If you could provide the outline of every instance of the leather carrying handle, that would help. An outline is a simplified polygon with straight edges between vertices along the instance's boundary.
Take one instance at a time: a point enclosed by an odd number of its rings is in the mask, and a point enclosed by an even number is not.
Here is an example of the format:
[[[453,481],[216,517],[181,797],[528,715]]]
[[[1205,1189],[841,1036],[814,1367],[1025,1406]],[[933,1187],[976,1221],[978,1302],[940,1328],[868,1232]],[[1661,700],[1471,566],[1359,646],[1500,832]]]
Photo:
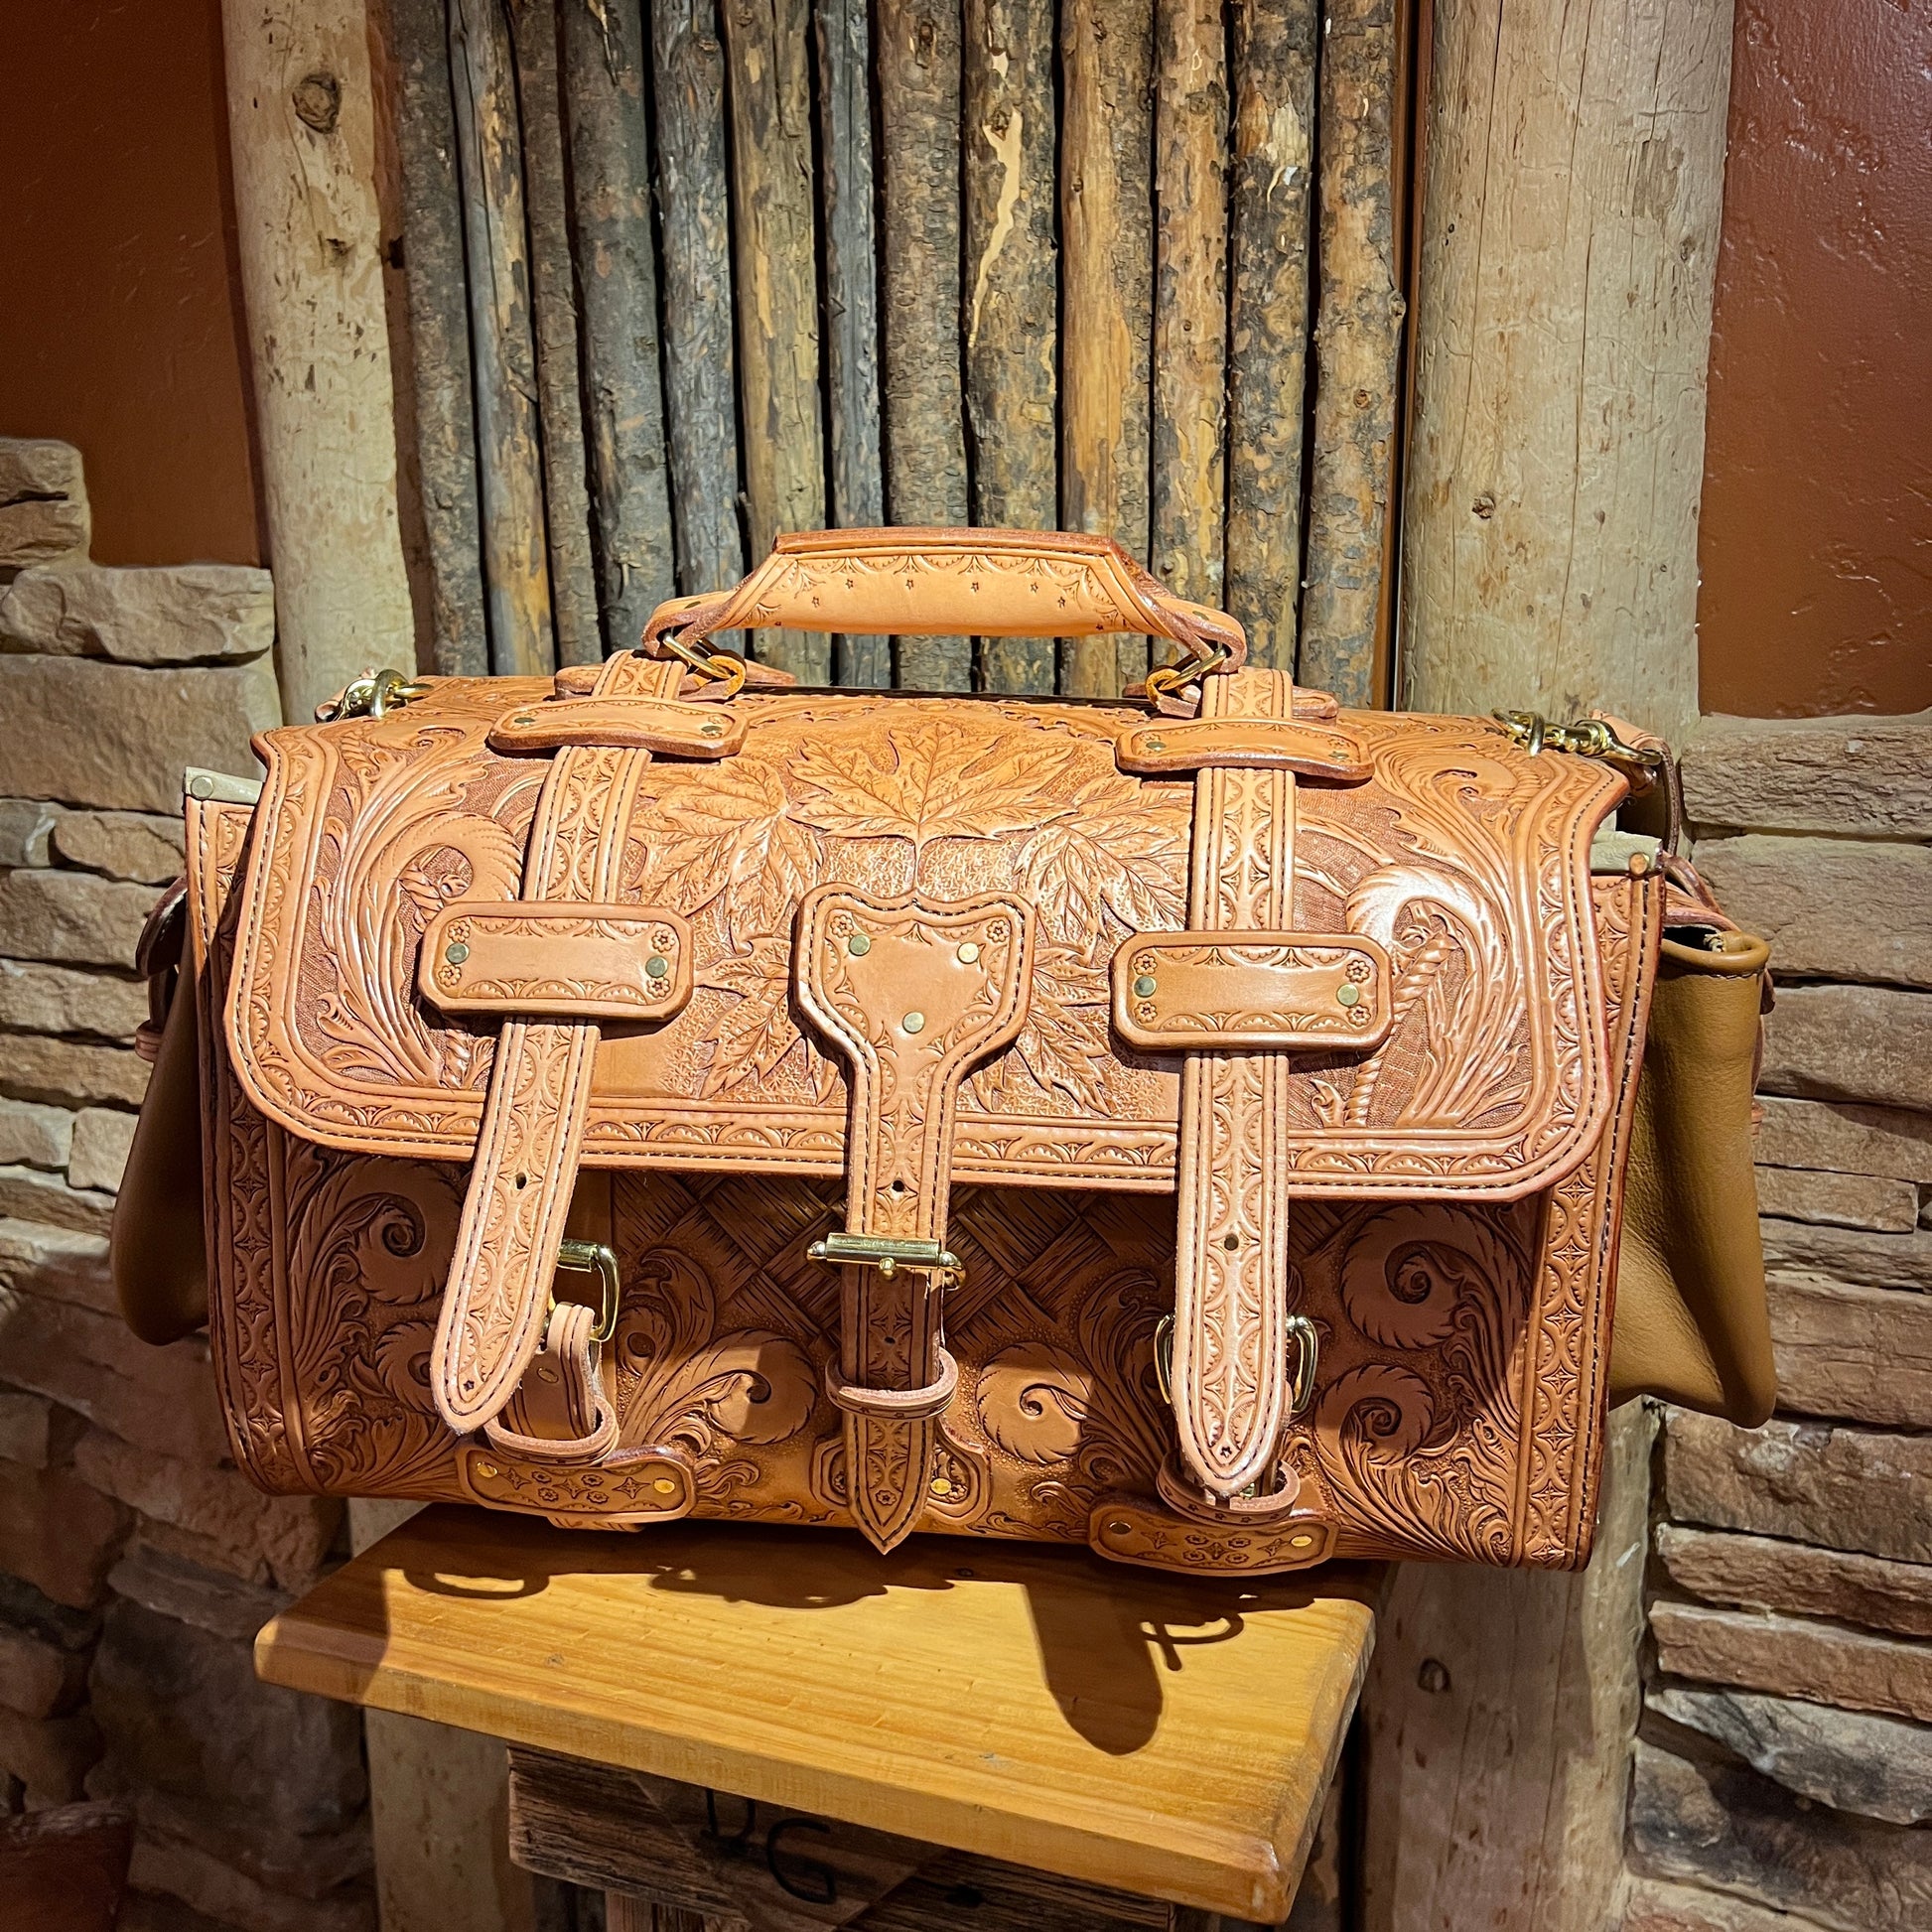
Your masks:
[[[731,591],[669,600],[653,613],[642,637],[646,655],[671,655],[670,638],[689,648],[718,631],[769,626],[855,633],[1020,635],[1046,636],[1121,631],[1169,639],[1216,670],[1234,670],[1246,656],[1245,633],[1231,616],[1172,596],[1113,539],[1074,533],[961,528],[883,528],[780,534],[769,556]]]

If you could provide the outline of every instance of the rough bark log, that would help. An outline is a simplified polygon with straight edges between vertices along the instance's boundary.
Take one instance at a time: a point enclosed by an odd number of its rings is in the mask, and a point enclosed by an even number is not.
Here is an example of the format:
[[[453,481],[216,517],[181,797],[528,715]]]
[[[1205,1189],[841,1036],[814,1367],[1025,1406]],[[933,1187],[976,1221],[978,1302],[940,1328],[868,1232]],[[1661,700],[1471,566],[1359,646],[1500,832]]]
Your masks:
[[[1640,1711],[1641,1575],[1648,1535],[1649,1463],[1656,1423],[1639,1404],[1611,1417],[1597,1545],[1586,1572],[1569,1576],[1412,1565],[1400,1568],[1363,1696],[1368,1737],[1360,1925],[1368,1932],[1433,1932],[1445,1925],[1546,1932],[1599,1932],[1611,1919],[1606,1905],[1620,1874],[1630,1745]]]
[[[1320,292],[1315,336],[1316,377],[1306,573],[1299,651],[1299,677],[1354,707],[1377,703],[1376,648],[1390,499],[1405,299],[1399,291],[1394,164],[1399,55],[1396,0],[1329,0],[1319,70]]]
[[[826,374],[831,440],[831,515],[840,527],[870,527],[884,523],[871,93],[871,35],[867,0],[817,0],[815,15],[819,64],[820,179],[825,253]],[[832,647],[839,684],[881,689],[892,683],[890,638],[879,636],[836,636]]]
[[[1310,308],[1311,192],[1318,10],[1315,0],[1235,0],[1233,8],[1233,171],[1230,196],[1230,336],[1226,606],[1247,630],[1251,663],[1293,669],[1300,596],[1304,440]]]
[[[369,662],[414,669],[414,621],[398,517],[393,386],[383,298],[369,24],[364,0],[224,0],[222,20],[238,235],[277,612],[277,660],[286,715],[301,720]],[[299,108],[297,88],[321,74],[330,86],[303,91]]]
[[[1150,563],[1156,575],[1174,594],[1218,608],[1223,598],[1227,322],[1227,161],[1229,117],[1225,32],[1220,0],[1160,0],[1157,12],[1156,72],[1157,290],[1154,323]]]
[[[555,665],[529,260],[512,47],[507,22],[494,0],[451,0],[449,22],[455,114],[464,196],[485,581],[491,669],[498,674],[543,675]]]
[[[736,409],[729,183],[725,131],[726,65],[714,0],[654,0],[649,10],[653,45],[653,98],[664,291],[665,371],[671,493],[679,591],[690,594],[728,587],[745,575]]]
[[[761,560],[779,532],[819,528],[825,521],[809,86],[809,0],[723,0],[730,69],[736,294],[746,492],[751,556]],[[776,629],[756,633],[755,655],[813,684],[830,682],[830,640],[821,634]]]
[[[1061,16],[1063,114],[1061,153],[1062,302],[1063,307],[1061,520],[1068,529],[1112,535],[1143,560],[1148,550],[1153,265],[1152,179],[1152,0],[1066,0]],[[1145,638],[1066,639],[1061,651],[1061,688],[1071,696],[1108,696],[1144,674],[1149,660]]]
[[[516,90],[528,226],[532,308],[553,623],[559,661],[566,664],[596,663],[603,656],[593,554],[576,298],[565,170],[563,110],[559,69],[559,19],[553,0],[507,0],[516,67]]]
[[[649,141],[645,104],[646,58],[639,14],[599,0],[563,0],[563,82],[570,147],[572,200],[582,317],[583,385],[603,643],[607,651],[633,647],[652,609],[676,590],[665,447],[656,251],[652,223]]]
[[[1402,583],[1405,703],[1461,712],[1520,705],[1568,719],[1599,705],[1678,738],[1696,718],[1696,517],[1702,479],[1706,381],[1731,48],[1732,0],[1703,0],[1665,9],[1624,0],[1585,17],[1528,0],[1437,0]]]
[[[1055,21],[1052,0],[966,0],[962,86],[966,402],[976,522],[984,526],[1048,529],[1058,524],[1056,422],[1058,333],[1054,172],[1056,131],[1053,82]],[[980,642],[981,681],[992,691],[1044,694],[1054,689],[1056,650],[1047,638],[985,638]]]
[[[959,0],[878,0],[876,64],[879,87],[882,202],[885,441],[888,513],[895,524],[945,526],[967,523],[969,506],[960,351],[960,168],[961,27]],[[964,636],[901,637],[897,648],[899,683],[931,690],[967,690],[971,680],[971,644]]]
[[[413,439],[423,530],[426,614],[433,668],[442,675],[477,676],[488,674],[487,632],[484,613],[463,226],[444,0],[391,0],[389,18],[397,84],[395,131],[400,179],[400,215],[409,328]]]

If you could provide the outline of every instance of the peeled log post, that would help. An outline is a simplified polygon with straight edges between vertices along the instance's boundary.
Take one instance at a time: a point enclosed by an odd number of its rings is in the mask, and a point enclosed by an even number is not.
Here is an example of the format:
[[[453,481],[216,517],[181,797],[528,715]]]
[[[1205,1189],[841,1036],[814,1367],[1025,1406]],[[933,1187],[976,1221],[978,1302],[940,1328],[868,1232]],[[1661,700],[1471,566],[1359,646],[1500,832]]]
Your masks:
[[[1225,33],[1220,0],[1158,0],[1156,30],[1157,285],[1154,324],[1150,565],[1173,594],[1218,608],[1223,593],[1225,381],[1227,337],[1227,187],[1228,99]]]
[[[530,257],[533,332],[536,345],[539,418],[554,628],[559,662],[566,664],[596,663],[603,654],[592,550],[576,305],[567,201],[558,53],[558,18],[552,0],[508,0],[514,54]]]
[[[1113,535],[1139,559],[1148,552],[1153,271],[1152,175],[1152,0],[1064,0],[1061,20],[1063,118],[1061,153],[1062,300],[1063,304],[1061,515],[1067,529]],[[1150,660],[1146,638],[1067,638],[1061,650],[1061,690],[1071,696],[1110,696],[1144,675]]]
[[[820,172],[825,243],[826,372],[831,439],[831,513],[833,522],[844,527],[873,527],[885,522],[881,442],[869,18],[866,0],[817,0],[815,12],[820,83]],[[881,689],[893,683],[889,637],[835,636],[833,650],[837,680],[842,685]]]
[[[657,267],[652,225],[649,143],[644,100],[645,65],[639,14],[599,0],[562,0],[563,76],[582,324],[583,398],[594,520],[597,589],[605,650],[633,648],[652,610],[676,589],[666,466],[658,323]]]
[[[527,239],[512,52],[507,25],[494,0],[451,0],[449,24],[455,114],[464,196],[485,585],[491,668],[496,674],[547,675],[555,667]]]
[[[743,577],[746,567],[740,514],[729,189],[725,133],[726,64],[713,0],[654,0],[649,9],[653,51],[653,98],[663,276],[667,436],[678,589],[687,596],[729,586]]]
[[[1355,708],[1382,702],[1376,674],[1377,621],[1383,585],[1405,301],[1399,290],[1395,218],[1394,140],[1399,54],[1395,0],[1329,0],[1319,70],[1320,294],[1315,341],[1317,373],[1298,677]]]
[[[1696,538],[1731,39],[1731,0],[1699,0],[1662,10],[1622,0],[1584,19],[1515,0],[1437,0],[1403,576],[1404,703],[1461,711],[1522,706],[1570,719],[1598,704],[1675,738],[1697,719]]]
[[[1315,0],[1235,0],[1232,10],[1233,77],[1233,171],[1230,196],[1230,317],[1226,607],[1246,628],[1252,664],[1294,669],[1300,597],[1304,437],[1310,305],[1310,227],[1314,86],[1319,11]]]
[[[1048,529],[1058,524],[1057,426],[1058,280],[1054,226],[1055,206],[1054,10],[1051,0],[966,0],[962,75],[965,348],[965,398],[972,453],[974,520],[982,526]],[[1056,649],[1050,638],[985,638],[979,648],[985,688],[1001,692],[1049,694],[1054,690]]]
[[[483,676],[488,671],[486,620],[484,616],[461,196],[458,180],[444,0],[391,0],[390,27],[398,87],[395,120],[411,371],[410,414],[422,516],[428,627],[433,667],[442,676]]]
[[[734,171],[737,322],[745,443],[743,454],[751,552],[761,560],[779,532],[820,528],[825,523],[809,88],[809,0],[725,0]],[[816,633],[774,629],[757,632],[756,655],[813,685],[830,682],[830,638]]]
[[[1620,0],[1582,16],[1531,0],[1435,0],[1413,412],[1404,523],[1402,704],[1434,712],[1531,706],[1567,719],[1599,705],[1669,734],[1683,731],[1696,707],[1696,522],[1731,44],[1731,0],[1698,0],[1666,9]],[[1633,1408],[1611,1419],[1604,1516],[1595,1556],[1581,1579],[1405,1567],[1363,1701],[1370,1742],[1364,1858],[1367,1932],[1423,1932],[1453,1896],[1458,1922],[1509,1932],[1593,1932],[1614,1921],[1633,1727],[1636,1722],[1649,1423]],[[1426,1690],[1417,1683],[1422,1655],[1439,1661]]]
[[[895,524],[952,526],[968,522],[969,506],[960,347],[960,176],[961,25],[958,0],[876,0],[883,260],[886,478],[888,514]],[[897,643],[898,682],[909,688],[965,691],[971,684],[971,643],[964,636],[906,636]]]
[[[368,16],[362,0],[227,0],[221,11],[238,234],[277,618],[276,653],[285,715],[299,721],[370,663],[414,671],[415,629],[397,508],[394,390],[384,308]]]

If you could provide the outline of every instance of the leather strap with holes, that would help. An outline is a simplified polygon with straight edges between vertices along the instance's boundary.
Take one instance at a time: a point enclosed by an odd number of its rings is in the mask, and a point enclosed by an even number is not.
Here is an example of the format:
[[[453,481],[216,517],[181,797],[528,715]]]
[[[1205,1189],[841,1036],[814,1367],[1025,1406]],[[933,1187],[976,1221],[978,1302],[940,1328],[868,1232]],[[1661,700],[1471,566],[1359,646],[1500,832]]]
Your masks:
[[[847,1234],[935,1244],[944,1249],[955,1108],[959,1086],[972,1068],[1018,1036],[1028,1008],[1035,951],[1032,906],[1002,894],[944,902],[910,895],[886,899],[830,885],[806,896],[798,917],[794,973],[799,1007],[848,1066]],[[845,1413],[847,1494],[854,1517],[877,1548],[889,1550],[910,1531],[923,1504],[937,1418],[951,1397],[958,1375],[940,1337],[941,1281],[927,1269],[843,1263],[841,1356],[827,1393]]]
[[[1189,1051],[1183,1062],[1178,1130],[1174,1343],[1171,1386],[1182,1465],[1211,1495],[1230,1498],[1267,1475],[1285,1420],[1289,1308],[1287,1135],[1290,1061],[1282,1050]],[[1214,767],[1196,773],[1188,920],[1189,931],[1283,931],[1292,925],[1297,776],[1290,769]],[[1293,719],[1295,693],[1286,672],[1257,670],[1203,682],[1202,719]]]
[[[545,1333],[550,1288],[578,1170],[600,1029],[594,1021],[511,1018],[502,1025],[432,1356],[432,1388],[439,1412],[452,1428],[464,1434],[486,1425],[511,1400]],[[556,754],[537,803],[522,881],[522,898],[608,903],[617,897],[624,840],[637,787],[651,754],[642,749],[573,746]],[[684,669],[624,653],[609,660],[596,684],[596,698],[674,698]]]

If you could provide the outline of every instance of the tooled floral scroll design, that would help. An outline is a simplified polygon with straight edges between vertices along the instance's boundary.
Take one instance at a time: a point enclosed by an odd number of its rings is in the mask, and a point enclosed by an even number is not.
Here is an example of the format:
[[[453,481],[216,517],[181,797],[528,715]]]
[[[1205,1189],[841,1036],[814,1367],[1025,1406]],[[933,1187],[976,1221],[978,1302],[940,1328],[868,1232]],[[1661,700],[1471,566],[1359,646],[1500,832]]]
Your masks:
[[[1512,1367],[1528,1313],[1531,1263],[1485,1214],[1430,1202],[1380,1209],[1353,1227],[1340,1261],[1340,1312],[1383,1355],[1342,1369],[1320,1392],[1314,1425],[1320,1470],[1346,1529],[1447,1558],[1505,1564],[1514,1552],[1514,1481],[1522,1424]]]
[[[720,1308],[712,1280],[689,1256],[669,1247],[655,1247],[625,1267],[621,1313],[614,1344],[622,1443],[631,1448],[647,1445],[684,1449],[694,1461],[699,1502],[731,1514],[739,1493],[759,1481],[759,1460],[742,1449],[767,1449],[790,1439],[807,1425],[817,1398],[817,1377],[811,1357],[796,1339],[767,1329],[752,1327],[719,1331]]]
[[[461,1206],[461,1171],[428,1164],[345,1156],[289,1141],[285,1160],[287,1351],[292,1383],[300,1393],[309,1460],[323,1486],[334,1493],[429,1496],[449,1492],[455,1444],[429,1399],[429,1360],[438,1309]]]

